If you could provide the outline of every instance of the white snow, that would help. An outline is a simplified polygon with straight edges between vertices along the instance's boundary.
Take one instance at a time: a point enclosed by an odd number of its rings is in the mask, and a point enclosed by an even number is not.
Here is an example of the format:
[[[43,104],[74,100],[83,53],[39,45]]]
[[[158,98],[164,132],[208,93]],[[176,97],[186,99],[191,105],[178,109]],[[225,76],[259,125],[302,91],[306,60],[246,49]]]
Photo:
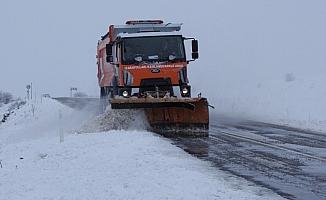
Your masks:
[[[54,100],[49,99],[37,104],[32,102],[28,102],[18,110],[13,113],[11,113],[6,122],[0,125],[1,137],[1,143],[0,145],[9,143],[22,141],[28,139],[33,139],[46,136],[55,136],[60,126],[67,128],[67,129],[73,127],[77,121],[70,118],[73,113],[73,110],[62,105]],[[59,117],[60,113],[65,117],[61,119]],[[69,123],[63,123],[68,121],[69,118]],[[73,116],[78,118],[78,115]]]
[[[48,99],[41,104],[28,103],[9,117],[7,122],[0,124],[0,159],[1,163],[0,174],[0,199],[12,200],[23,199],[152,199],[282,199],[282,198],[268,190],[214,168],[209,163],[196,159],[178,148],[172,145],[170,141],[155,134],[146,131],[118,130],[80,134],[72,134],[71,130],[77,127],[73,119],[79,115],[79,125],[81,125],[81,114],[63,106],[52,100]],[[59,136],[60,130],[64,130],[64,141],[60,142]],[[59,119],[59,109],[63,118]],[[34,117],[32,111],[34,106]]]
[[[288,125],[294,127],[319,131],[326,133],[326,108],[324,105],[326,98],[326,90],[324,87],[324,78],[322,74],[318,76],[311,77],[307,77],[302,74],[300,75],[288,73],[281,76],[263,80],[249,80],[241,79],[237,80],[237,84],[226,85],[217,79],[210,79],[218,82],[214,88],[202,89],[196,88],[197,91],[202,91],[208,98],[210,104],[214,105],[216,109],[210,111],[214,115],[224,115],[241,119],[259,121],[284,125]],[[245,82],[245,84],[240,83]]]

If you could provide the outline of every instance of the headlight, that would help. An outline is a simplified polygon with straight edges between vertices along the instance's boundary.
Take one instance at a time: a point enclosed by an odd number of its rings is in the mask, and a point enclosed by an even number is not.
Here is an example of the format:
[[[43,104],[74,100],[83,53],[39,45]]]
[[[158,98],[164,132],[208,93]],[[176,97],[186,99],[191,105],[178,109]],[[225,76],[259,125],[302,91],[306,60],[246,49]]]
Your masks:
[[[128,97],[129,94],[128,91],[126,91],[126,90],[122,92],[123,97]]]
[[[187,88],[186,87],[182,89],[182,93],[185,94],[187,94],[189,92]]]
[[[180,87],[180,92],[182,97],[191,97],[191,86],[189,85],[185,85]]]

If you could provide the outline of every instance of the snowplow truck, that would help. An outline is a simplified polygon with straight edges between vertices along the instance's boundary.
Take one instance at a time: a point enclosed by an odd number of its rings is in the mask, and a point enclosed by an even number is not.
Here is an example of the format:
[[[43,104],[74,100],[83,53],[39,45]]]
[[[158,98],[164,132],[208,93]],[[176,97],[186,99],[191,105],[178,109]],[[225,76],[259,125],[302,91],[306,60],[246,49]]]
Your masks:
[[[98,81],[100,88],[100,95],[102,100],[113,109],[142,109],[146,116],[151,130],[167,136],[207,136],[209,125],[209,112],[207,99],[200,96],[191,97],[191,87],[189,84],[187,73],[188,64],[192,61],[198,59],[198,41],[193,38],[186,38],[181,33],[181,24],[173,23],[165,23],[161,20],[138,20],[136,21],[128,21],[123,25],[110,25],[107,33],[98,41],[97,52]],[[186,59],[185,42],[188,40],[192,50],[190,60]]]

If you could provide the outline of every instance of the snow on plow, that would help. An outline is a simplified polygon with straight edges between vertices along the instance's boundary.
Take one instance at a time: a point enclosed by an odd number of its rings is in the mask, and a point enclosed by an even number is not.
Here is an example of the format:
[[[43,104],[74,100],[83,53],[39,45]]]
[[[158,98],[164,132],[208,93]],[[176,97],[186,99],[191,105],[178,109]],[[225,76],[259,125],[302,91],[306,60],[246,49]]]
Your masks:
[[[147,118],[149,124],[152,131],[157,132],[163,135],[171,137],[176,136],[193,136],[197,137],[204,136],[208,136],[209,118],[208,103],[206,98],[187,98],[181,99],[173,97],[169,98],[120,98],[118,99],[114,98],[110,100],[111,108],[114,109],[143,109]]]

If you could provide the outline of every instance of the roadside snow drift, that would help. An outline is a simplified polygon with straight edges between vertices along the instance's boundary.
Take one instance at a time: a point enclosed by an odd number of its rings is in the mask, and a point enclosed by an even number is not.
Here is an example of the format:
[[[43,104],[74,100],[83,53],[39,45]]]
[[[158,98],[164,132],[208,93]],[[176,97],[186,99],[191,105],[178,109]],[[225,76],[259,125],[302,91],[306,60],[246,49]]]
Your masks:
[[[71,110],[51,100],[39,104],[35,104],[32,113],[30,109],[32,104],[27,103],[23,108],[16,110],[14,115],[11,115],[7,122],[0,125],[0,189],[1,199],[11,200],[26,199],[70,199],[177,199],[282,199],[268,190],[254,185],[248,182],[225,173],[210,166],[209,163],[198,160],[171,144],[169,140],[145,131],[133,131],[113,130],[104,132],[77,134],[67,134],[76,122],[68,123],[76,114]],[[59,134],[63,129],[65,133],[63,137]],[[59,109],[61,118],[56,115]]]
[[[273,79],[252,82],[245,80],[238,81],[239,83],[246,82],[246,84],[234,86],[226,86],[221,83],[217,86],[213,92],[209,93],[209,99],[211,104],[215,105],[216,109],[210,111],[226,115],[232,117],[240,118],[246,120],[252,120],[291,126],[300,128],[326,132],[326,108],[324,105],[326,98],[326,90],[324,89],[323,76],[317,76],[312,78],[301,76],[296,77],[292,74],[287,74],[286,76]],[[222,86],[225,88],[218,88]]]

